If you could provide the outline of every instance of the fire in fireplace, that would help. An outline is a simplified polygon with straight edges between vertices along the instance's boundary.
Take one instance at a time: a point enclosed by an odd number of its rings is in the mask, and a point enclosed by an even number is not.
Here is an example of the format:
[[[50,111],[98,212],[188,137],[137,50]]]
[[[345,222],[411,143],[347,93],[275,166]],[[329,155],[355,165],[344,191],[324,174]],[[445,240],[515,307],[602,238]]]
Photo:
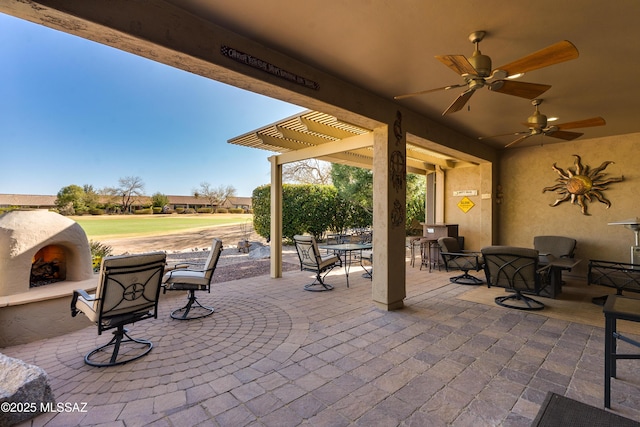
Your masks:
[[[42,248],[34,255],[31,267],[30,280],[30,287],[35,287],[66,280],[66,261],[65,248],[59,245],[49,245]]]

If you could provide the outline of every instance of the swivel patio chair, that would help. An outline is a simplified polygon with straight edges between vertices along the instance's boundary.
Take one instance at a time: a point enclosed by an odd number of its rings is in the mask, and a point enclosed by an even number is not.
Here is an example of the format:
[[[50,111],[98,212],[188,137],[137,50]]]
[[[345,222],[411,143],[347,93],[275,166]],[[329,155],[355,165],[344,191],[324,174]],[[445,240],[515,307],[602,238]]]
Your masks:
[[[543,288],[549,283],[550,278],[551,266],[539,267],[538,251],[534,249],[505,246],[490,246],[481,249],[484,260],[484,268],[488,287],[495,286],[506,288],[510,295],[497,297],[495,299],[496,304],[509,308],[525,310],[540,310],[544,308],[544,303],[524,295],[526,293],[538,295]]]
[[[84,359],[88,365],[101,367],[119,365],[135,360],[149,353],[154,345],[149,341],[130,337],[127,333],[126,325],[149,318],[157,318],[157,308],[162,276],[166,259],[165,253],[148,253],[148,254],[105,257],[101,263],[99,283],[93,296],[81,289],[74,291],[71,303],[71,314],[74,318],[78,313],[82,313],[98,327],[98,335],[107,330],[114,329],[113,338],[108,343],[89,352]]]
[[[440,247],[440,253],[443,260],[446,271],[451,269],[464,271],[462,275],[451,277],[450,280],[453,283],[465,285],[478,285],[484,283],[483,280],[468,273],[471,270],[480,271],[483,267],[483,259],[480,253],[476,252],[461,250],[457,238],[451,237],[441,237],[437,240]]]
[[[163,279],[163,294],[167,291],[188,291],[187,296],[187,304],[183,307],[176,309],[171,313],[171,317],[178,320],[188,320],[201,318],[213,314],[214,308],[201,305],[198,301],[194,291],[206,291],[210,294],[211,281],[221,253],[223,249],[221,240],[217,239],[213,239],[212,246],[208,257],[204,265],[202,264],[187,262],[178,264],[173,267],[169,268]]]
[[[313,236],[295,235],[294,240],[302,271],[309,271],[316,274],[315,281],[304,286],[304,290],[317,292],[322,291],[329,291],[334,289],[332,285],[324,283],[324,279],[331,270],[336,267],[341,266],[341,258],[337,255],[326,255],[323,257],[320,253],[316,240]]]

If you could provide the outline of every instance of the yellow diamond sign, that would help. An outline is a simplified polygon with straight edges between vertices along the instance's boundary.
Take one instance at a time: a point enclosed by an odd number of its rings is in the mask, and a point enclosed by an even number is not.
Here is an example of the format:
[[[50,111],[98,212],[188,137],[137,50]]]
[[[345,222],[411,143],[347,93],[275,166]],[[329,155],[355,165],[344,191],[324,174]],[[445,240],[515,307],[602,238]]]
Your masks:
[[[475,205],[469,198],[465,196],[460,201],[457,205],[459,209],[466,213]]]

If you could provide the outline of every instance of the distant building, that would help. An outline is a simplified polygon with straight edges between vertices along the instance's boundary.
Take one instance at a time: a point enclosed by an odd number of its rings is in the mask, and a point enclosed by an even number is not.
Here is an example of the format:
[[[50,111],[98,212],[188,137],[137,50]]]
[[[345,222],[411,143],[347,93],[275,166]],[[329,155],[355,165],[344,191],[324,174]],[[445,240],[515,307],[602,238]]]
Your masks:
[[[0,209],[14,207],[32,209],[52,209],[56,207],[55,202],[58,196],[52,195],[0,194]],[[169,207],[174,210],[191,208],[195,210],[202,208],[207,208],[211,207],[206,199],[200,197],[190,196],[168,195]],[[252,207],[252,201],[251,197],[230,197],[218,206],[213,206],[213,208],[223,207],[228,209],[235,208],[241,208],[248,212]],[[150,197],[146,196],[135,197],[137,198],[132,205],[134,210],[149,206],[152,202]],[[108,201],[118,201],[118,197],[111,197]],[[108,200],[101,200],[102,203]]]
[[[243,210],[247,211],[252,209],[252,197],[228,197],[220,206],[228,209],[237,208],[245,209]]]
[[[0,194],[0,208],[18,207],[22,208],[41,209],[47,209],[54,208],[57,196],[43,195],[32,195],[10,194]]]

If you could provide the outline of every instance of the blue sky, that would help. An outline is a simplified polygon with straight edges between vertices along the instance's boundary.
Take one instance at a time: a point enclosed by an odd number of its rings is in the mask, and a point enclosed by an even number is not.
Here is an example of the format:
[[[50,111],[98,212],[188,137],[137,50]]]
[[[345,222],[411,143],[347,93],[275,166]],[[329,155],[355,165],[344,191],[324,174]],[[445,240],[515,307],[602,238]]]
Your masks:
[[[236,188],[238,196],[250,196],[255,187],[269,182],[269,152],[227,144],[226,140],[302,111],[303,108],[249,92],[176,69],[99,44],[9,16],[0,14],[0,191],[4,194],[54,194],[67,185],[92,185],[97,189],[117,186],[119,177],[139,176],[145,184],[145,194],[189,195],[205,181],[214,187],[231,185]]]

